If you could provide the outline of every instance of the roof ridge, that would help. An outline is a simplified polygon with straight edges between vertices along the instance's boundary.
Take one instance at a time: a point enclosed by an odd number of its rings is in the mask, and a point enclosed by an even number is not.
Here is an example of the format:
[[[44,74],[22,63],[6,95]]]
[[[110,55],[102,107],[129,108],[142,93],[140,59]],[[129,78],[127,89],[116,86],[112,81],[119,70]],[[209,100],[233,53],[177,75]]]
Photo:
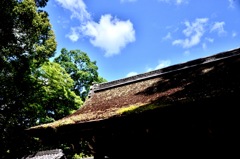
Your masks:
[[[236,48],[238,49],[233,49],[228,51],[220,52],[216,54],[209,56],[192,60],[178,64],[176,64],[163,68],[155,70],[149,72],[143,73],[133,76],[120,79],[108,82],[96,84],[93,85],[92,90],[93,92],[97,92],[103,90],[109,89],[110,88],[119,86],[131,83],[138,81],[156,77],[157,76],[172,72],[177,71],[188,68],[216,61],[220,60],[234,56],[240,55],[240,48]]]

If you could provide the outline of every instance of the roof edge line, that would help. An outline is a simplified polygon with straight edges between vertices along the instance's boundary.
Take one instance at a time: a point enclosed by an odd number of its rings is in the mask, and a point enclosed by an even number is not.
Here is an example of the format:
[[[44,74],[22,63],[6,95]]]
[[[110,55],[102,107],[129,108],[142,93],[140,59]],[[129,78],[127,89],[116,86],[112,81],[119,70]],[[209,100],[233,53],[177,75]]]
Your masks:
[[[93,90],[94,92],[98,92],[104,90],[114,87],[118,87],[124,85],[135,82],[152,78],[162,75],[168,74],[173,72],[182,70],[205,64],[214,62],[228,58],[229,58],[240,55],[240,48],[239,48],[223,52],[210,56],[204,57],[205,58],[200,58],[193,60],[188,61],[183,63],[177,64],[163,68],[155,70],[145,73],[143,73],[133,76],[116,80],[109,82],[97,84],[95,85]]]

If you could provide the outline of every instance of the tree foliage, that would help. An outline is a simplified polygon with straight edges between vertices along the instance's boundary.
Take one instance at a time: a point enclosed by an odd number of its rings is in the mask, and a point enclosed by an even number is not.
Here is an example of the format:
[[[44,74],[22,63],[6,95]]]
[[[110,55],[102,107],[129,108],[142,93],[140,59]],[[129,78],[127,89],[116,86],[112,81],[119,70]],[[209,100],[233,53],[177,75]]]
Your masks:
[[[47,4],[48,0],[1,0],[0,5],[0,98],[0,159],[7,159],[20,158],[23,156],[41,149],[43,145],[26,134],[24,130],[32,126],[53,121],[62,118],[77,109],[81,106],[88,93],[90,86],[94,82],[100,83],[107,81],[98,75],[98,68],[95,61],[91,61],[87,54],[78,50],[68,51],[63,48],[60,55],[51,63],[49,59],[55,55],[56,45],[55,36],[48,18],[48,14],[40,9]]]
[[[39,124],[53,121],[57,119],[59,119],[68,115],[73,111],[79,108],[82,104],[83,103],[80,97],[75,94],[71,89],[73,88],[74,82],[71,78],[69,74],[58,64],[54,62],[46,62],[45,64],[34,73],[33,78],[38,82],[37,86],[39,86],[39,90],[35,92],[36,97],[32,98],[35,100],[31,102],[31,107],[37,107],[38,115],[39,113],[39,118],[37,118],[37,124]]]
[[[88,94],[90,87],[94,82],[99,83],[105,82],[106,80],[98,75],[98,71],[97,73],[98,68],[96,64],[96,61],[91,61],[87,53],[83,52],[79,50],[72,50],[68,51],[65,47],[61,50],[61,54],[58,57],[53,60],[58,63],[64,68],[74,81],[74,86],[73,91],[78,95],[84,100],[85,100]]]
[[[0,21],[1,19],[0,28],[0,135],[0,155],[2,159],[9,158],[9,159],[18,158],[40,148],[36,141],[25,134],[24,129],[28,128],[37,124],[49,122],[63,117],[79,107],[82,103],[81,99],[72,91],[73,81],[63,68],[58,64],[49,62],[49,58],[54,56],[56,48],[55,36],[51,28],[47,13],[37,8],[46,6],[47,0],[0,0]]]

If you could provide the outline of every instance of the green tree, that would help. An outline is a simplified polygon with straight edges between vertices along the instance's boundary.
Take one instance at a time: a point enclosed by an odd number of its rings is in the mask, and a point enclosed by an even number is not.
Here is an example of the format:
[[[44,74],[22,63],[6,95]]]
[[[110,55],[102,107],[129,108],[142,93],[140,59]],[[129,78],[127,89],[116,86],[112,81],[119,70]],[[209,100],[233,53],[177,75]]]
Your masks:
[[[38,92],[40,86],[37,79],[33,78],[33,73],[45,62],[54,55],[56,48],[56,44],[55,37],[50,24],[47,13],[38,9],[37,7],[42,7],[46,4],[47,0],[37,0],[37,6],[34,0],[1,0],[0,3],[0,60],[0,135],[0,154],[1,158],[18,158],[27,153],[35,148],[34,146],[39,147],[25,134],[24,129],[36,124],[40,117],[38,115],[38,107],[33,108],[34,97],[36,100],[36,92]]]
[[[31,102],[31,106],[28,108],[34,108],[31,110],[37,110],[38,112],[37,124],[39,124],[53,121],[64,117],[80,107],[83,103],[80,97],[75,94],[71,89],[73,88],[74,82],[71,78],[69,74],[57,63],[53,62],[47,62],[34,73],[33,77],[38,83],[39,89],[33,94],[36,96],[31,99],[35,100]]]
[[[105,80],[98,76],[96,62],[91,62],[87,55],[78,58],[75,65],[79,68],[84,68],[85,73],[79,70],[76,72],[72,71],[68,72],[67,67],[59,67],[64,65],[61,63],[49,62],[49,58],[54,56],[56,48],[55,36],[48,18],[48,14],[40,9],[46,5],[48,0],[1,0],[0,3],[0,89],[0,155],[1,159],[7,159],[20,158],[24,155],[34,152],[42,148],[38,141],[26,135],[25,129],[38,124],[49,122],[59,119],[69,114],[82,105],[82,101],[78,94],[85,98],[92,82],[100,82]],[[81,58],[85,60],[85,67],[79,67]],[[84,88],[76,85],[79,81],[76,80],[82,80]],[[81,79],[76,78],[71,74],[67,73],[76,73],[77,77],[81,73]],[[81,90],[76,88],[82,88]]]
[[[89,92],[90,87],[94,82],[99,83],[106,82],[106,80],[98,75],[98,71],[97,73],[98,68],[96,64],[96,61],[91,61],[87,53],[83,52],[79,50],[72,50],[68,51],[67,49],[63,48],[60,55],[53,60],[58,63],[64,68],[74,81],[74,87],[73,91],[82,98],[83,102],[85,100]]]

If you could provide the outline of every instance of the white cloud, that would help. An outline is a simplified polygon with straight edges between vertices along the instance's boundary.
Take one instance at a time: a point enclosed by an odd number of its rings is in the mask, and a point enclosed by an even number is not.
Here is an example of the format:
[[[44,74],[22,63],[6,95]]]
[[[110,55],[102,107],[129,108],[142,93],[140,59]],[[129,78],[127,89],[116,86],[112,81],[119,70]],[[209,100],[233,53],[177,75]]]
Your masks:
[[[183,3],[185,1],[183,0],[176,0],[176,4],[179,5]]]
[[[107,14],[108,15],[103,15],[100,20],[99,23],[97,23],[93,21],[88,22],[85,26],[82,26],[82,32],[85,36],[89,36],[90,37],[90,41],[95,47],[99,47],[106,51],[105,56],[110,56],[119,53],[121,49],[125,47],[128,43],[136,41],[135,40],[135,31],[133,27],[133,25],[129,20],[125,21],[122,21],[116,18],[113,18],[111,15]]]
[[[99,23],[92,20],[91,15],[87,10],[87,8],[83,0],[55,0],[64,8],[70,10],[72,14],[70,18],[77,18],[80,22],[81,26],[71,27],[71,32],[67,36],[71,41],[75,42],[79,40],[79,38],[85,37],[89,37],[90,42],[93,46],[101,48],[105,51],[105,56],[109,56],[120,53],[121,49],[125,48],[127,44],[135,41],[135,31],[132,24],[130,20],[125,20],[127,21],[116,19],[118,18],[113,18],[111,14],[102,15]],[[130,1],[135,1],[133,0],[127,0]]]
[[[171,65],[171,61],[169,60],[163,60],[159,61],[158,65],[154,68],[147,67],[147,72],[154,70],[155,70],[167,67]]]
[[[234,7],[235,9],[234,1],[232,0],[228,0],[229,4],[229,6],[228,7],[233,9]]]
[[[160,63],[154,68],[156,69],[160,69],[165,67],[170,66],[171,62],[170,60],[163,60],[158,62]]]
[[[169,31],[165,37],[163,37],[163,40],[168,40],[172,39],[172,36],[170,32]]]
[[[214,40],[215,39],[206,37],[205,40],[211,43],[215,42],[214,41]]]
[[[125,76],[128,77],[134,76],[138,74],[137,72],[130,72]]]
[[[86,9],[86,6],[84,2],[82,1],[84,0],[54,0],[56,1],[64,8],[70,10],[72,14],[71,17],[72,18],[76,18],[80,20],[81,20],[81,22],[87,21],[91,19],[91,16]]]
[[[232,37],[236,37],[237,36],[237,32],[233,31],[232,33]]]
[[[146,68],[146,72],[149,72],[153,70],[152,68],[147,66]]]
[[[68,37],[71,41],[76,42],[80,37],[79,30],[78,32],[79,28],[75,27],[77,28],[72,27],[71,29],[71,33],[66,35],[66,37]]]
[[[184,23],[186,27],[187,28],[183,30],[183,34],[184,34],[186,38],[184,39],[178,39],[173,41],[172,44],[175,45],[179,45],[183,47],[184,48],[189,48],[194,46],[200,43],[202,37],[205,31],[205,26],[208,20],[208,18],[197,18],[194,22],[190,23],[191,22],[187,21]]]
[[[214,31],[218,32],[218,36],[219,34],[220,36],[225,34],[226,32],[224,29],[225,22],[215,22],[211,29],[210,28],[210,32],[216,32]]]

